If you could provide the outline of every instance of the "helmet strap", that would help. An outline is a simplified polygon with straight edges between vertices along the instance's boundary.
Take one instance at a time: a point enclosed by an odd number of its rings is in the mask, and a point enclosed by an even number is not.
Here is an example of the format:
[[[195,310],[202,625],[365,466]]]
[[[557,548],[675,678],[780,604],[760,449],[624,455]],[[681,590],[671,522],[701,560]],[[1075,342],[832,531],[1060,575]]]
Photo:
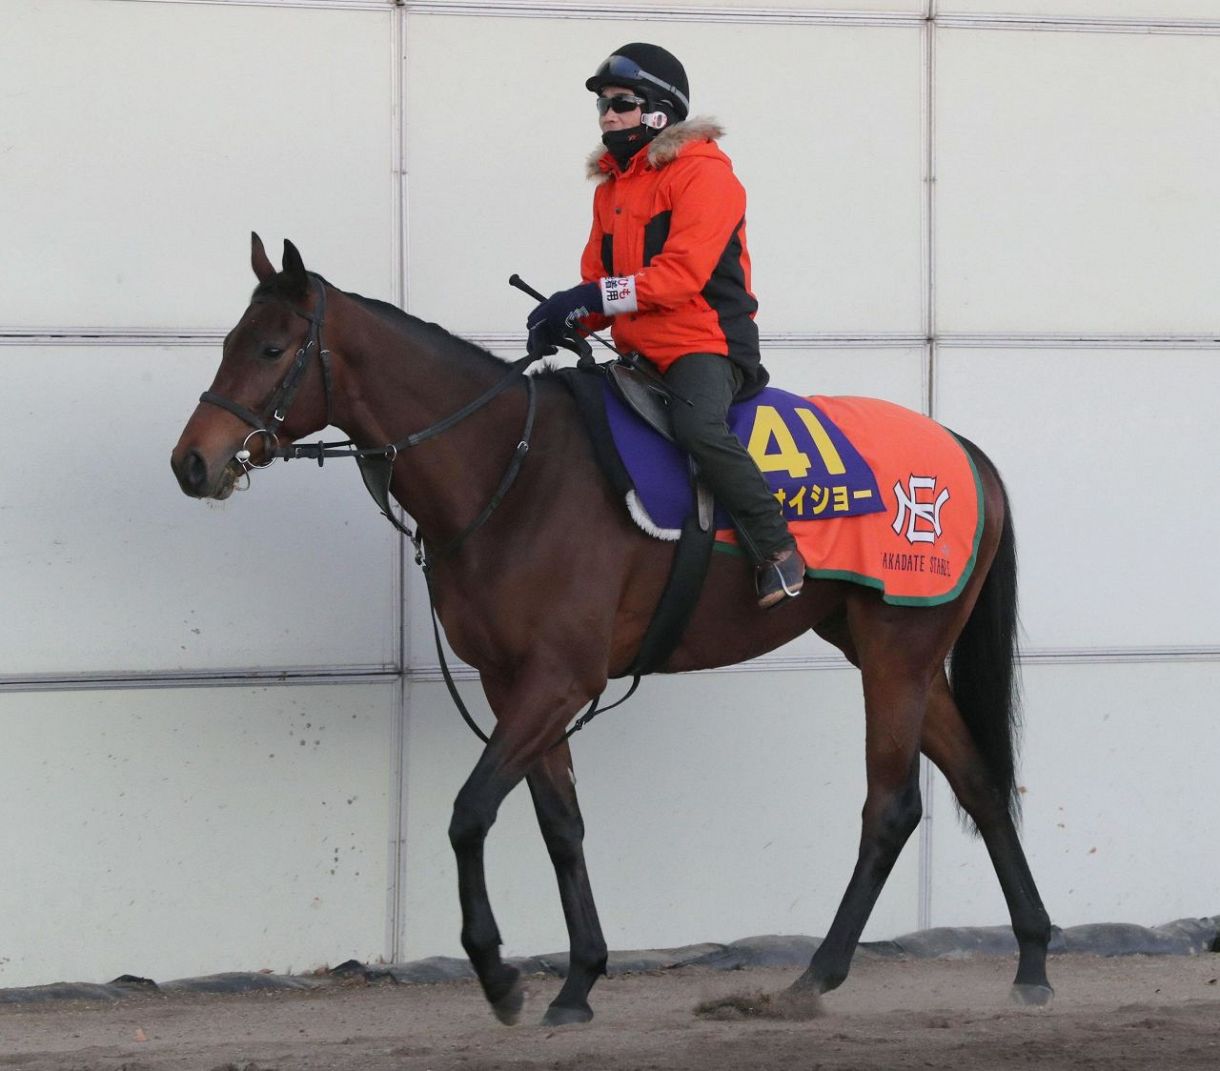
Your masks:
[[[658,110],[641,113],[641,124],[655,132],[658,132],[666,127],[670,123],[670,118],[665,111]]]

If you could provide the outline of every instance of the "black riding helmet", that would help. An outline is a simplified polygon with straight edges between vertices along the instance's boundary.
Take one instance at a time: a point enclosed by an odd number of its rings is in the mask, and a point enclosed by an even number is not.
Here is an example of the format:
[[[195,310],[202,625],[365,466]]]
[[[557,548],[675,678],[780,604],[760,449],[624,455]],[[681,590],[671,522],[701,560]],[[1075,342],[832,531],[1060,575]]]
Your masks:
[[[633,90],[647,102],[645,108],[645,125],[654,127],[667,125],[650,120],[649,116],[658,112],[663,113],[667,121],[682,121],[689,115],[689,86],[685,70],[679,60],[664,48],[652,44],[636,42],[627,44],[615,50],[585,83],[588,90],[598,94],[606,85],[620,85]]]

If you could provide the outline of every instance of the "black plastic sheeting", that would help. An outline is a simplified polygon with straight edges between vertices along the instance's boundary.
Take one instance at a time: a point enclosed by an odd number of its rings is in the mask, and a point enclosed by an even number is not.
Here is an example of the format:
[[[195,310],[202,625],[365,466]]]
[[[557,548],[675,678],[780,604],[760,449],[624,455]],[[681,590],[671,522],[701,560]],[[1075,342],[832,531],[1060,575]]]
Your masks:
[[[466,959],[434,957],[403,964],[365,965],[352,960],[315,975],[293,976],[253,972],[233,972],[161,983],[131,975],[122,976],[107,984],[65,983],[0,990],[0,1005],[72,1000],[117,1001],[140,995],[197,993],[224,994],[316,989],[343,985],[424,984],[473,979],[474,974]],[[728,944],[706,943],[670,949],[610,952],[607,973],[612,976],[696,966],[722,970],[768,967],[804,968],[820,943],[818,938],[796,935],[767,935],[739,940]],[[1123,923],[1090,924],[1054,930],[1049,950],[1054,954],[1088,954],[1107,957],[1130,955],[1195,955],[1220,953],[1220,916],[1182,919],[1152,929]],[[976,955],[1015,955],[1016,940],[1008,927],[936,928],[908,934],[889,941],[860,943],[856,958],[964,958]],[[526,974],[566,975],[567,952],[509,960]]]

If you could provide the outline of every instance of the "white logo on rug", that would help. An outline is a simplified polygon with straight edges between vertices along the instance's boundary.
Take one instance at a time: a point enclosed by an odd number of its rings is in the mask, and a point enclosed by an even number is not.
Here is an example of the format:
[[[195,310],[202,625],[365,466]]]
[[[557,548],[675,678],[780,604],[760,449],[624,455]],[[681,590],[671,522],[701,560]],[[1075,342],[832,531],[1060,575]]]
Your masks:
[[[908,480],[908,486],[905,491],[900,483],[896,482],[893,489],[898,503],[897,513],[892,526],[896,534],[903,534],[903,526],[906,525],[905,538],[911,543],[934,543],[942,532],[940,517],[942,507],[950,499],[950,491],[946,488],[936,494],[937,477],[933,476],[919,476],[911,475]]]

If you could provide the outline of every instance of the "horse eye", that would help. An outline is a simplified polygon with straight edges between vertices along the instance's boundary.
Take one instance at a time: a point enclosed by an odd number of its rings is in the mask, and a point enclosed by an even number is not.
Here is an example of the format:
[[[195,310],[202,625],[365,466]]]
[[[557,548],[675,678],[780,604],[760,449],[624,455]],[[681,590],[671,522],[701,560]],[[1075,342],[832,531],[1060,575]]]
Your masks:
[[[277,358],[283,354],[283,349],[281,348],[269,345],[263,348],[262,353],[263,356],[272,359]]]

